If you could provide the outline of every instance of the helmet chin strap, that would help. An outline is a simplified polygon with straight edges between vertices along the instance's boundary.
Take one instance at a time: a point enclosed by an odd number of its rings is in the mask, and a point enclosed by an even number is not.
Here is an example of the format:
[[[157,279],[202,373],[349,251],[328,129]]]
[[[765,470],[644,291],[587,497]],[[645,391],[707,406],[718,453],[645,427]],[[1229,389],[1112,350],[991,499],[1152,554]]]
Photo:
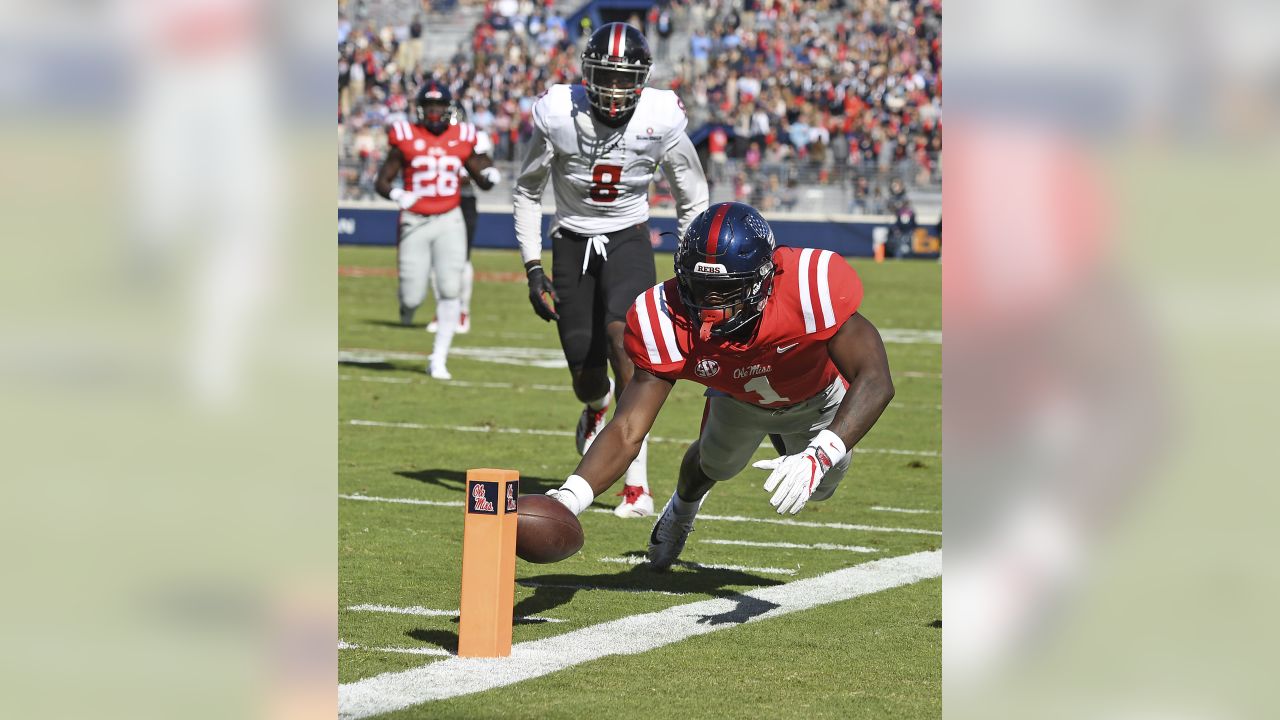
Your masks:
[[[732,317],[732,313],[725,309],[717,309],[713,310],[702,310],[700,315],[701,322],[699,332],[699,337],[701,341],[705,342],[709,341],[711,336],[713,327],[718,323],[722,322]]]

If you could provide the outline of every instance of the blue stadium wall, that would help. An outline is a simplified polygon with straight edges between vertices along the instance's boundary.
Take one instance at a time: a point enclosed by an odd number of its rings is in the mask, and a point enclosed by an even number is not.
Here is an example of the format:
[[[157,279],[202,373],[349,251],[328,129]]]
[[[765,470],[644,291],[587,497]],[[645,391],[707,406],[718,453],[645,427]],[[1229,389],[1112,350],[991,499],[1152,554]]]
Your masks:
[[[779,220],[769,221],[780,244],[831,250],[850,257],[872,256],[872,231],[880,223],[866,222],[836,222]],[[340,208],[338,212],[338,243],[348,245],[395,245],[397,231],[397,211],[379,208]],[[480,212],[475,247],[513,249],[517,247],[513,218],[510,213]],[[661,237],[657,250],[671,252],[675,249],[675,219],[655,217],[649,221],[654,231],[671,233]],[[544,249],[551,249],[546,230],[553,216],[543,215]]]

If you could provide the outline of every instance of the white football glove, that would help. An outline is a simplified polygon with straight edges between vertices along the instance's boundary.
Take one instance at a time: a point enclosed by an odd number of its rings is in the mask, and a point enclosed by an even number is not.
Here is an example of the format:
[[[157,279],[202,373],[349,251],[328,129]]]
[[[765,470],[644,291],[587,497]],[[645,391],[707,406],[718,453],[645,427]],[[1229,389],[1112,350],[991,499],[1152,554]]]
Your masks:
[[[501,179],[501,174],[498,168],[493,166],[485,167],[481,172],[481,176],[491,183],[495,185],[499,183]]]
[[[409,192],[401,188],[393,188],[389,194],[390,199],[398,204],[402,210],[407,210],[413,206],[419,199],[415,193]]]
[[[763,485],[764,490],[775,493],[770,502],[780,514],[796,514],[802,509],[827,471],[844,457],[846,450],[844,443],[836,434],[828,430],[822,430],[801,453],[753,463],[754,467],[773,471]]]

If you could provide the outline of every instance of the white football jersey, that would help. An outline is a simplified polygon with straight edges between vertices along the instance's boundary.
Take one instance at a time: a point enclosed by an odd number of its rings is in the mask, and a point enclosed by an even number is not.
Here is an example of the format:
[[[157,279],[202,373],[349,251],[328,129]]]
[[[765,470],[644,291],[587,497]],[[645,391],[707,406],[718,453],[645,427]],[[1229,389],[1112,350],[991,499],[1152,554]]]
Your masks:
[[[687,120],[680,100],[673,91],[645,88],[628,123],[615,129],[594,120],[584,86],[557,84],[540,97],[533,109],[533,136],[514,189],[515,227],[525,263],[541,256],[541,197],[549,176],[555,193],[556,222],[569,231],[588,236],[618,231],[649,219],[648,189],[657,168],[661,166],[677,203],[678,222],[681,233],[696,215],[707,208],[709,196],[706,180],[695,149],[685,132]]]

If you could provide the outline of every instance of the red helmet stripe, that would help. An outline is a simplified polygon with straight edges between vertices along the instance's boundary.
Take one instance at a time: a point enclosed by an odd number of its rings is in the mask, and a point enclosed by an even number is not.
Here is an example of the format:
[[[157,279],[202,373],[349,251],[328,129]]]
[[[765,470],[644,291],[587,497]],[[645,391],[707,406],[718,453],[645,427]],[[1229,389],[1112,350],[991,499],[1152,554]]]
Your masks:
[[[625,36],[623,24],[619,23],[614,26],[611,36],[610,43],[610,56],[621,57],[624,51],[624,42]]]
[[[723,220],[731,206],[727,202],[719,208],[712,221],[707,243],[706,254],[706,262],[713,263],[718,243],[718,239],[721,229]]]

